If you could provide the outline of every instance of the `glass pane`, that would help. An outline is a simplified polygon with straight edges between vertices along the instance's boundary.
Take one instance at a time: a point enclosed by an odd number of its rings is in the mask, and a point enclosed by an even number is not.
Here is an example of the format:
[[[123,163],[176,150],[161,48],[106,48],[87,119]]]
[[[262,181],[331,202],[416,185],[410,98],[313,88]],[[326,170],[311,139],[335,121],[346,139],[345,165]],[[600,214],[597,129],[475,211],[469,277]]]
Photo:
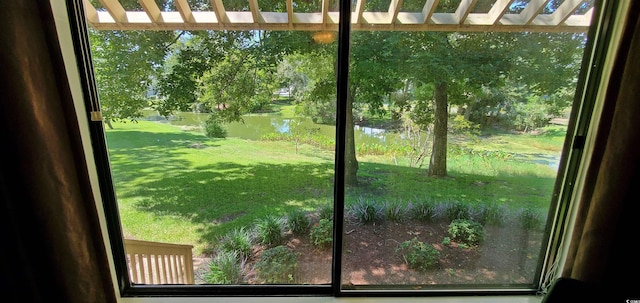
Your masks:
[[[337,45],[332,34],[297,31],[102,31],[90,28],[90,36],[97,83],[105,124],[108,149],[132,282],[141,284],[331,284],[333,189],[335,134],[335,65]]]
[[[546,224],[586,38],[585,33],[546,33],[353,31],[351,36],[350,73],[350,94],[347,107],[346,181],[342,283],[345,290],[363,286],[409,286],[411,290],[461,286],[535,287],[538,279]]]

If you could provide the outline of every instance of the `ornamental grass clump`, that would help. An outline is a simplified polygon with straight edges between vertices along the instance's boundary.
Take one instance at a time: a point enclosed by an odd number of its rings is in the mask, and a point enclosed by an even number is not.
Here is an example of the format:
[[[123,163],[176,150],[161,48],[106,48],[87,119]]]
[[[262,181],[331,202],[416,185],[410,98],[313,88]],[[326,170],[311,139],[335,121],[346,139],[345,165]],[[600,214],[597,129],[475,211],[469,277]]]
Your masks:
[[[309,228],[310,222],[306,215],[306,212],[298,209],[296,209],[289,212],[286,217],[286,222],[287,226],[292,233],[298,235],[306,233]]]
[[[253,242],[254,242],[253,236],[250,230],[244,227],[240,227],[233,230],[220,238],[219,243],[219,248],[221,252],[232,253],[236,253],[239,259],[246,259],[251,255],[252,251]]]
[[[240,259],[237,253],[232,252],[220,251],[214,258],[209,265],[208,271],[205,273],[203,278],[206,283],[211,284],[238,284],[242,283],[244,279],[246,259]]]
[[[274,216],[269,216],[257,220],[255,225],[256,229],[257,237],[260,243],[267,246],[271,247],[276,246],[281,244],[284,238],[284,222],[283,218]]]

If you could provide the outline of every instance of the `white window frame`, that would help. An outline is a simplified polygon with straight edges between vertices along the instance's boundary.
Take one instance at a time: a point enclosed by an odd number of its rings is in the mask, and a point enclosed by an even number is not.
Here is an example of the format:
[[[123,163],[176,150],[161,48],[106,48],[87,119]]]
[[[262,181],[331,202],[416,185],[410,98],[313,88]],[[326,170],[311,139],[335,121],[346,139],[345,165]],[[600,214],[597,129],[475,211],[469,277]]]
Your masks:
[[[251,297],[249,293],[244,297],[222,297],[214,296],[198,297],[194,296],[182,297],[165,296],[161,297],[123,297],[119,289],[113,254],[107,253],[114,290],[119,302],[143,303],[178,302],[188,303],[203,302],[227,302],[238,303],[259,302],[263,303],[274,302],[284,303],[293,302],[311,303],[320,302],[395,302],[403,303],[428,302],[456,303],[507,302],[513,303],[540,302],[543,294],[529,295],[468,296],[459,291],[451,291],[448,296],[418,297],[422,294],[417,293],[415,297],[394,297],[394,292],[390,290],[383,296],[368,296],[364,292],[355,297],[322,297],[318,296],[278,297]],[[577,210],[576,201],[580,201],[582,191],[586,177],[587,165],[595,147],[595,129],[600,121],[600,114],[615,55],[619,44],[624,22],[613,22],[609,31],[610,39],[606,41],[597,41],[604,55],[600,62],[600,71],[598,75],[587,75],[590,80],[589,85],[598,87],[592,112],[590,116],[591,123],[584,138],[584,147],[572,191],[568,193],[570,200],[565,211],[567,215],[563,223],[564,231],[557,241],[556,262],[547,271],[549,276],[558,276],[564,264],[568,247],[570,241]],[[95,162],[89,127],[90,122],[86,117],[87,110],[84,103],[83,82],[78,66],[81,59],[76,58],[66,0],[50,0],[63,57],[81,132],[81,138],[85,151],[88,170],[102,234],[107,252],[111,252],[111,243],[109,239],[105,210],[99,184],[98,170]],[[621,21],[628,8],[630,0],[621,0],[612,18]],[[598,19],[591,24],[600,24]],[[593,58],[594,54],[584,54]]]

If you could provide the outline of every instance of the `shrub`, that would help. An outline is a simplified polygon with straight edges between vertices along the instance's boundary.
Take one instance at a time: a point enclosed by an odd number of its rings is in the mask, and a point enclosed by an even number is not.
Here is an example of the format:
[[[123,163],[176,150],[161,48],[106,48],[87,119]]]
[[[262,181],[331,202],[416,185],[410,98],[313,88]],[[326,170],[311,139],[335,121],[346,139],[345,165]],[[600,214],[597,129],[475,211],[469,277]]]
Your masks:
[[[409,204],[409,209],[411,217],[417,220],[425,222],[429,222],[433,221],[436,217],[437,213],[436,212],[435,203],[430,200],[424,200],[417,202]]]
[[[238,284],[243,282],[245,270],[245,259],[240,259],[236,253],[232,252],[220,251],[209,265],[209,270],[204,274],[203,278],[206,283],[213,284]]]
[[[422,271],[428,270],[438,264],[439,253],[431,244],[427,244],[418,240],[415,236],[412,240],[408,240],[401,243],[395,248],[395,253],[401,255],[405,262],[410,268]]]
[[[386,202],[384,208],[386,219],[395,222],[404,222],[406,219],[407,215],[405,209],[405,205],[404,207],[401,203],[395,202]]]
[[[297,209],[290,211],[287,215],[287,225],[291,232],[295,234],[301,234],[305,233],[308,229],[310,224],[309,220],[306,215],[307,212]]]
[[[517,219],[521,227],[526,230],[540,230],[544,228],[545,217],[544,213],[536,209],[531,207],[523,208],[523,209],[517,213]]]
[[[333,229],[333,221],[326,219],[320,219],[318,223],[314,224],[311,228],[310,233],[310,239],[314,245],[321,247],[328,247],[332,243]]]
[[[475,206],[471,209],[471,218],[476,221],[484,225],[491,225],[502,226],[505,222],[507,218],[508,208],[504,205],[499,205],[495,203],[490,204],[486,204],[482,203]]]
[[[295,274],[298,264],[296,256],[287,246],[278,246],[277,247],[271,248],[264,251],[255,265],[256,274],[258,279],[264,283],[273,284],[289,284],[295,282]]]
[[[462,202],[458,201],[449,201],[442,204],[443,205],[444,217],[449,220],[464,219],[471,219],[471,210],[470,206]]]
[[[449,225],[448,232],[452,240],[468,245],[477,245],[481,243],[484,239],[486,232],[483,226],[478,222],[466,219],[456,219]]]
[[[228,253],[237,253],[238,258],[243,259],[248,258],[252,252],[253,241],[253,237],[251,233],[247,228],[241,227],[242,228],[237,228],[225,235],[220,239],[220,251]]]
[[[227,134],[227,130],[222,126],[220,121],[219,120],[215,115],[212,115],[206,120],[205,125],[205,132],[206,136],[213,138],[226,138]]]
[[[322,204],[318,209],[318,213],[319,219],[323,219],[332,220],[333,218],[333,205],[329,204]]]
[[[383,220],[385,211],[383,205],[373,200],[366,199],[360,198],[357,202],[350,207],[349,213],[357,219],[359,223],[363,224],[367,224]]]
[[[284,221],[282,218],[274,216],[267,216],[267,217],[260,219],[256,222],[256,227],[257,237],[260,243],[264,245],[271,246],[275,246],[281,244],[284,238]]]

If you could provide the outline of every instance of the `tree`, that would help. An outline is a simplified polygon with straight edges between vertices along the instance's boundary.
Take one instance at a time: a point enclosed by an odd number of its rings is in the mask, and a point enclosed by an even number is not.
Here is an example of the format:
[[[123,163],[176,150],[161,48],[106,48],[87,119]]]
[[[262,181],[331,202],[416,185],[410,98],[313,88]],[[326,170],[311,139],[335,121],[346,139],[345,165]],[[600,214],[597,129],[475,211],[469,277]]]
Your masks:
[[[397,34],[388,32],[353,32],[352,37],[349,90],[346,107],[345,162],[345,185],[354,186],[358,184],[357,176],[358,162],[356,157],[354,129],[355,125],[354,112],[362,110],[367,110],[374,115],[384,113],[384,101],[390,93],[402,87],[403,83],[397,70],[403,68],[403,58],[395,45],[401,37]],[[335,44],[319,45],[313,48],[301,47],[296,55],[287,57],[285,64],[291,65],[293,60],[297,66],[296,73],[290,73],[290,82],[295,88],[296,100],[302,104],[304,108],[302,112],[310,116],[316,121],[334,122],[336,98],[336,68]]]
[[[508,36],[495,33],[449,33],[424,32],[408,34],[405,42],[406,48],[412,50],[409,61],[412,67],[410,77],[420,85],[431,84],[433,88],[433,142],[428,171],[428,175],[441,177],[447,174],[446,164],[447,150],[448,108],[450,103],[461,104],[468,102],[468,96],[484,86],[500,86],[511,64],[511,58],[508,52],[510,48],[510,40]]]
[[[403,48],[398,48],[403,36],[395,32],[362,31],[352,33],[352,40],[349,77],[349,89],[346,107],[346,118],[345,151],[346,155],[345,176],[345,183],[349,186],[358,184],[357,176],[358,164],[355,153],[354,122],[353,110],[364,106],[371,114],[380,115],[385,112],[384,104],[389,94],[403,87],[403,78],[400,71],[406,70],[406,53]]]
[[[241,121],[243,114],[261,109],[271,102],[271,97],[276,88],[273,70],[263,69],[256,65],[256,60],[239,49],[230,49],[222,60],[212,65],[198,80],[198,101],[216,109],[216,115],[224,122]]]
[[[100,31],[89,28],[89,35],[99,97],[103,117],[107,125],[112,128],[111,121],[128,120],[134,120],[142,116],[141,110],[149,105],[147,94],[158,69],[162,65],[166,51],[179,34],[169,31]]]

